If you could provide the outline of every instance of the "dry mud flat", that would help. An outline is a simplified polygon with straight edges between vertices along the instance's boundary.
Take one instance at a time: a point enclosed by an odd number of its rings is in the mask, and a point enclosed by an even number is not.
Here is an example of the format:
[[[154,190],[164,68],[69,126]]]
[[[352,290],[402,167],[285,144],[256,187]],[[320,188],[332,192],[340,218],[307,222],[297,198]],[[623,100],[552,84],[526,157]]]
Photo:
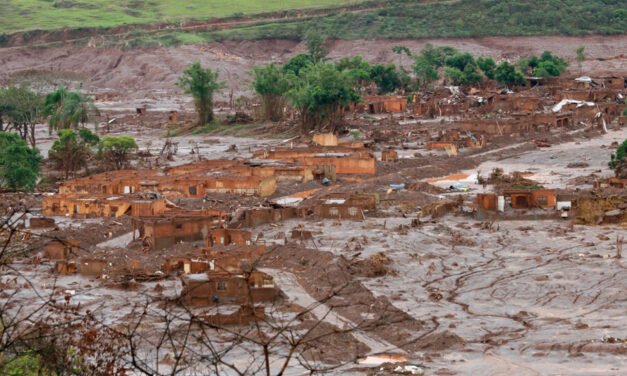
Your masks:
[[[0,55],[0,82],[10,79],[14,75],[26,71],[42,71],[62,76],[70,73],[74,80],[82,83],[84,89],[94,92],[110,92],[118,95],[118,100],[124,101],[157,98],[161,100],[169,95],[182,95],[174,84],[186,66],[195,60],[220,71],[221,76],[236,94],[250,94],[250,70],[253,66],[274,61],[283,62],[295,54],[305,51],[305,45],[289,40],[264,40],[259,41],[237,41],[152,49],[133,49],[77,47],[33,48],[25,47],[5,48]],[[587,58],[581,70],[587,75],[623,75],[627,73],[627,36],[599,36],[577,37],[544,36],[540,37],[503,37],[400,40],[372,40],[328,41],[329,57],[333,59],[353,55],[361,55],[373,62],[389,62],[398,63],[398,56],[391,51],[394,45],[402,44],[417,52],[427,43],[450,46],[479,55],[516,59],[520,55],[538,54],[548,50],[570,59],[572,72],[579,73],[574,59],[576,47],[585,46]],[[404,59],[404,64],[410,64],[410,59]]]
[[[380,218],[357,222],[344,221],[339,224],[319,222],[305,225],[315,233],[316,248],[349,258],[364,259],[383,251],[392,261],[390,268],[395,272],[381,277],[366,278],[361,282],[376,296],[385,297],[396,307],[421,322],[430,323],[408,335],[407,342],[421,338],[426,331],[438,333],[441,343],[422,347],[418,341],[412,352],[406,345],[407,357],[423,361],[431,374],[446,370],[454,374],[499,375],[505,374],[526,375],[620,375],[626,371],[627,344],[620,339],[625,337],[627,302],[627,260],[616,258],[615,238],[627,232],[619,227],[572,227],[561,221],[501,221],[490,226],[469,218],[447,216],[440,221],[401,231],[393,231],[400,226],[408,227],[411,220],[404,218]],[[259,228],[267,237],[288,231],[301,222],[289,221],[278,227]]]

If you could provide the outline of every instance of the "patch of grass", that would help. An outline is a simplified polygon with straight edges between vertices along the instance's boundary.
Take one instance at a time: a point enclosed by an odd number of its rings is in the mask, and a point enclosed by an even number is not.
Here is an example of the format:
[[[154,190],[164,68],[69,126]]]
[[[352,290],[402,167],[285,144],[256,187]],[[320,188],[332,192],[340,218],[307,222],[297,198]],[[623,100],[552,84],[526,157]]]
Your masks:
[[[215,121],[214,122],[207,124],[202,127],[198,127],[192,130],[191,134],[195,135],[204,134],[209,134],[214,132],[224,126],[219,123]]]
[[[2,17],[0,24],[0,33],[6,33],[30,30],[57,30],[65,28],[98,27],[110,27],[131,24],[145,24],[161,22],[175,22],[188,19],[199,20],[213,18],[222,18],[236,15],[245,15],[276,11],[295,9],[332,7],[360,2],[357,0],[196,0],[53,0],[49,1],[35,0],[1,0],[0,5],[0,13]]]

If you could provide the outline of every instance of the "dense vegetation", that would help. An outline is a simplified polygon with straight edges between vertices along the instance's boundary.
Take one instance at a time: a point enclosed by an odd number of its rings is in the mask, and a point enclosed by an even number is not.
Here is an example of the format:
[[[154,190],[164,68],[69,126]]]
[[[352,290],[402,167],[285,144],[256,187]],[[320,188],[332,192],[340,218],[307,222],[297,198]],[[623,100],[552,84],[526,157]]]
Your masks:
[[[358,13],[343,13],[308,21],[276,23],[222,31],[205,36],[217,38],[254,39],[282,37],[298,38],[303,34],[303,30],[315,25],[317,30],[333,38],[354,39],[382,37],[386,38],[425,37],[461,37],[507,35],[574,35],[597,34],[623,34],[627,29],[627,9],[623,0],[552,0],[544,1],[522,0],[464,0],[452,2],[421,2],[402,0],[388,1],[388,6],[378,10]]]

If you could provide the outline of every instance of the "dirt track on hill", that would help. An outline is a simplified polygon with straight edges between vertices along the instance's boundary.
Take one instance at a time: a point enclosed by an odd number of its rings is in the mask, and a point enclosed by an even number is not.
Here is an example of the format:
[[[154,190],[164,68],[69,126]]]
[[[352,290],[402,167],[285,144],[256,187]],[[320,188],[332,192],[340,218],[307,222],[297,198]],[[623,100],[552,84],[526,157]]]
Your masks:
[[[123,100],[160,97],[181,94],[174,84],[186,65],[199,60],[205,65],[219,69],[222,77],[237,95],[250,93],[250,77],[248,73],[252,66],[273,61],[282,62],[297,53],[305,51],[304,44],[290,40],[265,40],[260,41],[237,41],[152,49],[121,49],[78,47],[34,48],[30,47],[2,49],[0,57],[0,83],[8,83],[14,75],[27,71],[39,71],[52,77],[65,75],[69,73],[79,77],[84,89],[95,93],[108,91],[117,94]],[[333,59],[350,55],[361,55],[371,62],[399,62],[399,57],[391,51],[393,46],[402,44],[417,52],[427,43],[450,46],[479,55],[489,55],[498,58],[515,59],[519,56],[550,50],[570,60],[572,72],[580,73],[574,58],[576,47],[585,46],[587,57],[581,73],[596,76],[611,74],[627,74],[627,36],[552,37],[494,37],[408,40],[341,40],[328,42],[329,57]],[[411,62],[405,56],[403,64],[408,66]],[[223,94],[228,94],[229,88]]]

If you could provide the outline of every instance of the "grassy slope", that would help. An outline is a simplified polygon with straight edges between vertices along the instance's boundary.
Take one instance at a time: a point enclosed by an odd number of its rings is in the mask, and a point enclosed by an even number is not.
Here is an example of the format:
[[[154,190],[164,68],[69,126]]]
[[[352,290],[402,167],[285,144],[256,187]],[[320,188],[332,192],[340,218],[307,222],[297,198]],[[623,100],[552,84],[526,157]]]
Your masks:
[[[306,28],[313,27],[331,37],[343,39],[382,38],[461,37],[507,35],[575,35],[598,34],[627,34],[627,2],[622,0],[469,0],[430,2],[424,3],[406,0],[390,1],[386,8],[367,12],[337,14],[308,21],[272,23],[210,33],[207,38],[249,39],[281,37],[289,37],[298,38]]]
[[[336,6],[361,2],[357,0],[0,0],[0,33],[6,33],[36,29],[53,30],[69,27],[73,28],[86,27],[106,27],[127,24],[150,23],[188,19],[202,19],[232,16],[237,13],[250,14],[290,9]]]

